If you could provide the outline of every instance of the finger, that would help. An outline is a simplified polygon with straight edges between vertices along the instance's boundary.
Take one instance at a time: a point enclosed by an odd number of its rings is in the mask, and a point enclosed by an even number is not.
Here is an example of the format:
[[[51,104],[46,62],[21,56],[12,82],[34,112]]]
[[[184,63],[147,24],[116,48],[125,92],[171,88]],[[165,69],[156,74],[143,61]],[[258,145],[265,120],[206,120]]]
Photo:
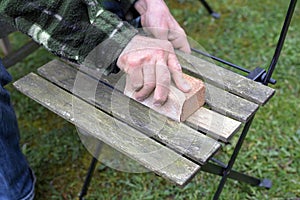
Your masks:
[[[170,73],[166,64],[167,63],[162,60],[158,60],[156,64],[156,87],[154,93],[154,105],[159,106],[164,104],[168,97],[169,91],[170,93],[170,88],[171,78]]]
[[[145,3],[142,1],[137,1],[134,5],[135,9],[137,10],[140,15],[142,15],[146,12],[147,8]]]
[[[170,30],[170,33],[168,38],[169,40],[172,44],[174,48],[178,49],[187,53],[191,53],[190,45],[187,39],[187,37],[183,29],[179,27],[177,31],[177,29],[174,29]]]
[[[129,68],[128,73],[128,75],[132,89],[135,91],[136,91],[140,90],[143,86],[143,74],[142,67],[136,67],[134,68]]]
[[[155,89],[156,81],[155,67],[155,63],[153,63],[149,65],[145,65],[143,68],[144,83],[142,89],[138,91],[135,95],[135,98],[139,101],[141,101],[148,97],[153,91]]]
[[[169,31],[168,28],[160,28],[162,27],[166,27],[166,26],[162,24],[163,25],[161,25],[157,27],[153,26],[154,27],[147,27],[147,29],[155,38],[163,40],[168,40],[168,35]]]
[[[170,53],[168,59],[168,66],[173,79],[177,88],[184,92],[189,92],[191,89],[191,87],[189,83],[183,78],[181,65],[180,64],[175,54],[174,53]]]
[[[186,37],[184,36],[180,36],[175,39],[169,42],[171,42],[173,46],[173,47],[187,53],[191,53],[191,49],[188,41]]]
[[[164,19],[163,20],[161,15],[157,15],[160,13],[154,12],[150,13],[152,14],[147,13],[145,14],[141,17],[142,21],[141,20],[143,28],[143,29],[147,31],[148,33],[152,34],[152,36],[158,39],[167,40],[168,38],[169,30],[168,23],[169,22]],[[153,20],[154,17],[157,16],[157,20]]]

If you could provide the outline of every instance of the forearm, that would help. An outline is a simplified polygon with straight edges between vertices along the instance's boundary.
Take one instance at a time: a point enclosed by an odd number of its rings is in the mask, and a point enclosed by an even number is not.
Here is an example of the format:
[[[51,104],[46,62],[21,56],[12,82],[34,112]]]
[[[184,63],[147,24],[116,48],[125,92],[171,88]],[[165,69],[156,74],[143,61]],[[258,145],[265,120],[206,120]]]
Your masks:
[[[114,43],[119,48],[123,49],[136,33],[136,31],[126,23],[121,21],[112,14],[106,11],[98,4],[94,1],[90,0],[80,1],[82,0],[58,0],[54,1],[34,0],[29,1],[19,0],[2,0],[0,3],[0,16],[5,18],[5,20],[17,28],[17,29],[33,38],[37,42],[41,44],[50,51],[57,55],[66,59],[80,63],[84,62],[87,56],[100,44],[109,38],[109,41]],[[120,49],[116,54],[120,53]]]

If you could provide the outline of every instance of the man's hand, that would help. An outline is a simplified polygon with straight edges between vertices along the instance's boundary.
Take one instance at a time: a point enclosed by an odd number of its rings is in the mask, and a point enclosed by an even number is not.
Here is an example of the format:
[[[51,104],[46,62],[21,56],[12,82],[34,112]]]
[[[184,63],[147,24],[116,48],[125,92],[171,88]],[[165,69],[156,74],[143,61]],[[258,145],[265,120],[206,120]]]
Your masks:
[[[130,41],[119,57],[117,63],[118,67],[126,73],[128,78],[125,84],[131,84],[131,86],[136,92],[134,96],[137,100],[141,101],[148,97],[154,89],[154,100],[156,106],[162,105],[167,99],[170,89],[171,77],[172,77],[177,87],[184,92],[188,92],[191,88],[190,86],[182,76],[182,71],[178,60],[174,52],[174,49],[171,43],[166,40],[155,39],[137,35]]]
[[[187,37],[184,31],[177,22],[171,14],[167,6],[163,0],[140,0],[135,3],[135,8],[141,16],[141,23],[143,27],[144,31],[152,34],[156,38],[170,41],[175,49],[179,49],[187,53],[191,52],[189,43],[188,42]]]

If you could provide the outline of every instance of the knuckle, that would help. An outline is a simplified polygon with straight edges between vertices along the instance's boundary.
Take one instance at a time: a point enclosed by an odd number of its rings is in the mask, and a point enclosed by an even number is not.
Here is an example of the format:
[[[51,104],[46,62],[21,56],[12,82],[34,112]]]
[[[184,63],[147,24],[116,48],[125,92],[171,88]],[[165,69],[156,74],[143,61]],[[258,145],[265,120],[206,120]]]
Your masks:
[[[126,61],[127,65],[131,67],[134,67],[140,64],[140,62],[136,59],[133,57],[128,57]]]
[[[158,49],[155,53],[157,57],[164,57],[165,53],[165,51],[161,49]]]
[[[122,64],[121,65],[126,63],[127,57],[127,55],[126,54],[122,54],[119,58],[118,60],[118,64]]]
[[[181,26],[178,31],[179,31],[179,33],[186,37],[186,35],[185,31]]]
[[[172,43],[168,41],[166,43],[166,47],[169,49],[173,49]]]

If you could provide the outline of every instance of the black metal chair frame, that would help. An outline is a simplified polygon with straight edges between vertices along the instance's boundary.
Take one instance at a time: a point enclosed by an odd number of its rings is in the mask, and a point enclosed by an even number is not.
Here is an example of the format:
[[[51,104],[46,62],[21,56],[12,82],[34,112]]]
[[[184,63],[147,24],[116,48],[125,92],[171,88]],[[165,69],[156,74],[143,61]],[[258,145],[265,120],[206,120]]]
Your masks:
[[[212,17],[217,19],[220,18],[220,14],[214,11],[210,5],[204,0],[199,0],[206,9],[208,12]]]

